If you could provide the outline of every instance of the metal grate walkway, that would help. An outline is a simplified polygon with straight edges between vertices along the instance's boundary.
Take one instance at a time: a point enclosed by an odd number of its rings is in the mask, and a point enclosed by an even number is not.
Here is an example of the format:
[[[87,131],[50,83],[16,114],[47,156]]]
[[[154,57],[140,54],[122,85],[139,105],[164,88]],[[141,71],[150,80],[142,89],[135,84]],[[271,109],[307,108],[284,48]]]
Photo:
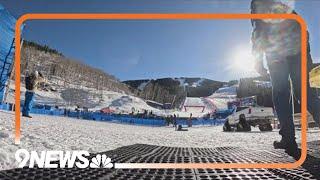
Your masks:
[[[26,168],[20,169],[14,169],[0,172],[0,179],[6,180],[17,179],[21,180],[26,179],[118,179],[127,180],[134,179],[157,180],[206,180],[213,179],[217,180],[256,179],[320,179],[320,158],[318,149],[320,142],[311,142],[309,145],[309,154],[307,160],[301,168],[288,170],[286,169],[112,169],[94,168],[80,169],[76,168],[54,169],[42,169],[36,168],[30,169]],[[121,163],[211,163],[259,163],[282,162],[294,162],[294,159],[287,155],[282,150],[255,150],[236,147],[200,148],[192,148],[170,147],[159,146],[140,144],[126,146],[111,151],[101,152],[112,158],[112,162]],[[96,156],[93,153],[91,157]]]

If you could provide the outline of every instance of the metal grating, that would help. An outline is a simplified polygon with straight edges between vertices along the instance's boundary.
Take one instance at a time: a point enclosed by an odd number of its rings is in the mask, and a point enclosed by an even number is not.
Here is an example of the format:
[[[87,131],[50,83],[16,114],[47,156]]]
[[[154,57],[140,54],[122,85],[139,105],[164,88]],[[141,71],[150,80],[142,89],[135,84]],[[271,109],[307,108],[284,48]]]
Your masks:
[[[127,180],[134,179],[157,180],[207,180],[211,179],[222,180],[233,179],[231,180],[242,179],[274,179],[278,180],[285,179],[320,179],[320,160],[318,156],[319,152],[316,149],[320,143],[318,142],[311,142],[309,146],[309,156],[303,166],[297,169],[219,169],[112,169],[94,168],[80,169],[76,168],[54,169],[45,169],[35,168],[31,169],[25,168],[8,170],[0,172],[0,180],[17,179],[21,180],[26,179],[103,179],[119,179]],[[200,148],[170,147],[159,146],[140,144],[130,145],[102,153],[112,158],[113,162],[120,163],[128,162],[135,163],[254,163],[285,162],[294,162],[293,158],[287,155],[281,150],[276,150],[270,149],[260,150],[248,149],[236,147]],[[91,154],[90,157],[96,156]]]
[[[216,180],[223,179],[275,179],[280,180],[285,178],[283,178],[279,177],[265,169],[198,169],[196,170],[197,178],[198,179],[204,180],[211,179],[218,179]]]

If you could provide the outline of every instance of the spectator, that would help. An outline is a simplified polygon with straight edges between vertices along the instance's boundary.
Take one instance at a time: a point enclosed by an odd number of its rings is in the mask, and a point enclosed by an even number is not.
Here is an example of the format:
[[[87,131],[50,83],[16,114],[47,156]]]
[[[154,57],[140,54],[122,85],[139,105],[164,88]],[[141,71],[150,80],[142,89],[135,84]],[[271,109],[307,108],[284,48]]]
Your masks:
[[[266,70],[263,65],[263,57],[267,60],[269,70],[272,82],[273,92],[273,100],[280,124],[280,134],[282,137],[281,141],[274,141],[274,148],[279,149],[285,149],[288,154],[296,158],[300,158],[300,153],[295,138],[295,132],[293,120],[293,112],[291,96],[291,83],[289,83],[288,78],[292,83],[292,88],[294,92],[294,96],[300,101],[301,89],[301,26],[294,20],[284,19],[276,20],[261,20],[255,19],[251,21],[254,28],[252,35],[253,53],[256,63],[256,68],[257,72],[264,76],[268,75]],[[287,3],[290,1],[278,0],[252,0],[251,7],[252,13],[282,13],[297,14]],[[311,88],[309,83],[307,88],[308,96],[308,109],[313,116],[316,123],[319,123],[320,109],[320,101],[317,96],[316,90]],[[307,66],[309,71],[312,66],[312,61],[309,42],[307,44]]]
[[[192,113],[190,113],[190,116],[188,122],[188,127],[192,127]]]
[[[28,76],[26,77],[25,82],[26,90],[25,95],[25,99],[24,106],[22,112],[22,116],[30,118],[32,118],[32,116],[30,116],[30,111],[32,107],[35,94],[36,89],[37,90],[39,83],[44,82],[45,82],[45,80],[41,72],[35,71]]]
[[[177,123],[177,117],[175,113],[173,116],[173,124],[176,129]]]

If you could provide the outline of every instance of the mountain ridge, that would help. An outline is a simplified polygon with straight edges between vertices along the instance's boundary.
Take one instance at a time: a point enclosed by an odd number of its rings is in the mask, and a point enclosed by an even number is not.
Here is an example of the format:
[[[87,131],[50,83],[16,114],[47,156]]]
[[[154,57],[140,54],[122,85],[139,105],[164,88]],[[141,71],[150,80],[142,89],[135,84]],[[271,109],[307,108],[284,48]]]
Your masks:
[[[224,85],[227,83],[204,78],[193,78],[195,77],[190,78],[188,77],[172,78],[168,78],[150,79],[131,80],[121,81],[131,87],[130,89],[136,94],[140,97],[149,100],[155,101],[161,103],[169,103],[173,105],[173,107],[180,107],[184,101],[186,97],[204,97],[209,96]]]

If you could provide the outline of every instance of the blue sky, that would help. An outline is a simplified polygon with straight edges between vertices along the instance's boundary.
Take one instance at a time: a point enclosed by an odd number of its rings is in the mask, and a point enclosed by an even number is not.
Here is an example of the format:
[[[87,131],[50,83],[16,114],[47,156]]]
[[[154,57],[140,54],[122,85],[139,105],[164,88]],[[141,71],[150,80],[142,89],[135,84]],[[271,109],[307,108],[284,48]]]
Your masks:
[[[202,77],[225,81],[255,75],[252,71],[244,71],[244,69],[231,67],[231,63],[249,67],[248,62],[242,61],[250,51],[251,21],[241,20],[196,20],[185,20],[123,21],[77,21],[40,20],[27,22],[23,36],[25,39],[48,45],[58,50],[68,57],[103,70],[108,73],[114,75],[121,80],[169,77]],[[1,4],[17,17],[27,13],[131,13],[249,13],[250,0],[118,0],[71,0],[0,0]],[[320,22],[320,16],[317,11],[320,6],[320,1],[312,0],[299,0],[296,4],[296,10],[307,22],[311,37],[312,55],[316,62],[320,62]]]

